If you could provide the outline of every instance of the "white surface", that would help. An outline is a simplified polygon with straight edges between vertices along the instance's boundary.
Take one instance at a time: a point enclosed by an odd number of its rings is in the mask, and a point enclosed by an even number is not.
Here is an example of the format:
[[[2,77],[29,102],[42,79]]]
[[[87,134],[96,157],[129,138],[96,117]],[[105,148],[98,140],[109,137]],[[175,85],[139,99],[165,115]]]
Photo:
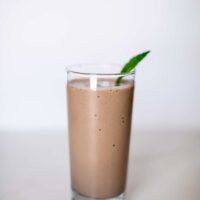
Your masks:
[[[191,131],[165,131],[161,130],[137,131],[136,129],[132,139],[132,146],[131,150],[127,196],[127,200],[181,200],[199,200],[200,192],[200,175],[199,171],[200,167],[200,132],[195,130]],[[67,146],[66,139],[66,134],[62,131],[55,132],[47,131],[39,131],[37,132],[0,132],[0,158],[1,162],[0,169],[0,200],[53,200],[57,199],[62,200],[70,199],[69,167]]]
[[[81,62],[105,62],[124,63],[136,53],[150,48],[153,52],[140,65],[137,72],[137,87],[135,99],[135,126],[139,129],[143,127],[166,127],[199,128],[200,110],[199,106],[200,98],[199,86],[200,62],[199,56],[200,48],[200,42],[199,38],[200,32],[200,0],[141,0],[137,1],[129,0],[102,0],[98,1],[90,0],[79,1],[75,0],[0,0],[0,128],[17,130],[38,128],[49,129],[59,129],[65,127],[65,74],[64,69],[66,65]]]

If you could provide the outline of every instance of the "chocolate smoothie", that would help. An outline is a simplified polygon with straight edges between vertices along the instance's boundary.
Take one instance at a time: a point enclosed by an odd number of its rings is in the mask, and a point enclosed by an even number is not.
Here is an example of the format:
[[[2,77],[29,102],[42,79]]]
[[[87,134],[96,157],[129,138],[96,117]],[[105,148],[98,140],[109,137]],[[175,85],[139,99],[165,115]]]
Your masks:
[[[107,80],[103,79],[98,80],[98,84],[96,89],[92,89],[89,80],[83,79],[69,81],[67,87],[68,98],[69,128],[70,149],[72,185],[74,191],[84,196],[96,198],[108,198],[117,196],[124,193],[126,180],[129,147],[131,123],[132,105],[134,86],[133,81],[123,80],[119,86],[115,86],[114,80]]]

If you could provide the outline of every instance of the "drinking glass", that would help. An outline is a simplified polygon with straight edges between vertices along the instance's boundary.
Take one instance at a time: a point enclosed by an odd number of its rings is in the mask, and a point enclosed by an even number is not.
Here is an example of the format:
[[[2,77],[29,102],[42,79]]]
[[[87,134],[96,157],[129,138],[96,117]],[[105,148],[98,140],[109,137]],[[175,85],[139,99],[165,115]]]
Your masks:
[[[128,164],[129,148],[131,131],[133,96],[134,90],[135,71],[121,75],[120,72],[121,66],[116,64],[80,64],[67,67],[67,81],[66,88],[67,92],[68,124],[68,128],[70,155],[71,186],[72,190],[72,200],[93,200],[97,199],[108,200],[115,200],[124,199]],[[121,82],[117,85],[116,79],[122,77]]]

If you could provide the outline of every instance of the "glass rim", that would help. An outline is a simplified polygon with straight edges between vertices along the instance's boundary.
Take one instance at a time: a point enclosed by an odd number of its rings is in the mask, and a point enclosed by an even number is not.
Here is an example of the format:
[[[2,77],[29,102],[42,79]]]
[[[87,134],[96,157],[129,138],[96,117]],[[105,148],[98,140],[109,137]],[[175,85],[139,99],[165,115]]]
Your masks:
[[[118,72],[108,73],[104,72],[106,73],[90,72],[83,72],[72,68],[79,66],[79,67],[88,66],[96,66],[94,65],[98,66],[102,65],[107,66],[105,65],[110,66],[118,66],[118,67],[122,66],[121,64],[111,63],[77,63],[79,64],[75,64],[67,65],[69,66],[65,67],[65,71],[68,73],[72,73],[80,75],[89,75],[87,76],[91,75],[104,76],[122,76],[135,75],[136,69],[135,69],[130,72],[122,73]]]

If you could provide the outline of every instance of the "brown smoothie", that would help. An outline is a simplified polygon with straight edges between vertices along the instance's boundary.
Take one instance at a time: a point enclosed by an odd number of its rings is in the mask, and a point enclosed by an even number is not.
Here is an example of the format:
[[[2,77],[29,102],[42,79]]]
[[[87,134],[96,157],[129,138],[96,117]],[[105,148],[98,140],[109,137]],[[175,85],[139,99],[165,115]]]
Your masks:
[[[89,80],[83,79],[78,80],[69,81],[67,86],[68,100],[70,152],[72,181],[72,186],[74,190],[82,195],[95,198],[108,198],[120,195],[124,192],[125,188],[127,169],[129,147],[132,109],[132,104],[134,88],[133,82],[123,80],[119,87],[114,85],[114,80],[98,80],[98,86],[96,90],[89,89]]]

